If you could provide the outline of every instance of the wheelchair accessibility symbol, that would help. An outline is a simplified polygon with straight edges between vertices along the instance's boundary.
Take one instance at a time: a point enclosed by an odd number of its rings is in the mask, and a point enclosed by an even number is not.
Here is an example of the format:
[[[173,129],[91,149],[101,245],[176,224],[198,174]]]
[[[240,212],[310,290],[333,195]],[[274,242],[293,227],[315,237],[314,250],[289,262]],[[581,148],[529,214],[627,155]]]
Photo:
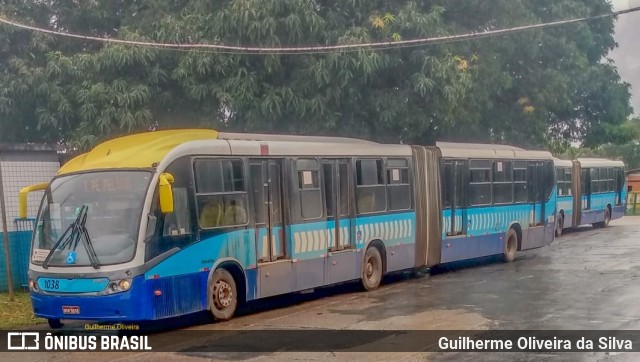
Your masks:
[[[75,264],[76,262],[76,252],[74,251],[70,251],[67,256],[66,259],[66,264]]]

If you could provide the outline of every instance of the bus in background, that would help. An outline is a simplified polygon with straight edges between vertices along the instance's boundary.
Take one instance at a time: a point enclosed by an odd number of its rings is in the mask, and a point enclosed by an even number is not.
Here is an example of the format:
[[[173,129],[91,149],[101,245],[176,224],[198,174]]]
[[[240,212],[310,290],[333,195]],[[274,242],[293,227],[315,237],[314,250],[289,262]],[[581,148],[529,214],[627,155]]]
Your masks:
[[[603,159],[587,158],[580,158],[574,161],[568,161],[556,160],[556,170],[558,182],[558,222],[557,229],[561,230],[591,223],[595,228],[602,228],[607,227],[610,221],[624,216],[626,209],[627,193],[624,164],[622,161],[615,161]],[[562,232],[556,231],[557,236]]]
[[[516,251],[535,248],[549,244],[553,240],[556,210],[556,196],[553,160],[548,152],[536,151],[527,151],[516,147],[492,145],[437,143],[442,153],[441,166],[442,174],[443,210],[443,242],[440,262],[444,263],[488,255],[504,253],[506,261],[514,260]]]
[[[557,186],[557,206],[556,225],[555,236],[558,237],[562,235],[564,228],[570,228],[574,226],[573,222],[574,198],[573,175],[574,161],[554,159],[554,163],[556,172]]]
[[[549,152],[528,151],[506,146],[443,144],[434,147],[387,145],[352,139],[229,134],[203,130],[177,130],[142,133],[107,141],[64,165],[46,188],[34,232],[29,270],[31,298],[35,315],[46,318],[53,329],[61,326],[61,319],[112,321],[156,320],[208,310],[216,320],[229,320],[240,303],[275,295],[306,290],[359,279],[366,290],[376,289],[386,273],[493,255],[502,255],[506,261],[514,261],[517,251],[544,246],[553,240],[556,199],[553,159]],[[22,189],[23,196],[41,186]]]

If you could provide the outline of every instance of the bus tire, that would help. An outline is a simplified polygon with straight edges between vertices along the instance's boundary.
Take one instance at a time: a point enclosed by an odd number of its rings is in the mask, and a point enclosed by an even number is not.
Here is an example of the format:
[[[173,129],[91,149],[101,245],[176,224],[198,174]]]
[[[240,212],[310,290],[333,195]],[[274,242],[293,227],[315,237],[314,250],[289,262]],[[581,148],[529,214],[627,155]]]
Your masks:
[[[383,269],[382,258],[378,249],[374,246],[370,246],[367,250],[365,254],[363,265],[362,276],[362,284],[365,290],[369,291],[378,288],[381,282],[383,274]]]
[[[563,225],[564,219],[562,214],[558,212],[556,220],[555,235],[557,237],[558,237],[562,236],[563,230]]]
[[[235,281],[231,273],[222,268],[216,270],[210,279],[208,289],[209,309],[215,320],[220,321],[230,320],[235,314],[238,304],[238,293]]]
[[[605,215],[604,226],[605,228],[609,226],[611,219],[611,209],[608,205],[607,208],[605,210]]]
[[[62,328],[64,324],[62,323],[60,319],[52,318],[51,319],[47,319],[47,322],[50,328],[53,329],[58,329]]]
[[[514,229],[510,229],[506,237],[504,245],[504,251],[503,255],[504,261],[508,263],[513,262],[516,258],[517,251],[518,245],[518,239],[517,234]]]
[[[595,223],[594,226],[596,228],[606,228],[609,224],[611,220],[611,214],[610,209],[609,207],[605,208],[604,219],[604,221],[603,222]]]

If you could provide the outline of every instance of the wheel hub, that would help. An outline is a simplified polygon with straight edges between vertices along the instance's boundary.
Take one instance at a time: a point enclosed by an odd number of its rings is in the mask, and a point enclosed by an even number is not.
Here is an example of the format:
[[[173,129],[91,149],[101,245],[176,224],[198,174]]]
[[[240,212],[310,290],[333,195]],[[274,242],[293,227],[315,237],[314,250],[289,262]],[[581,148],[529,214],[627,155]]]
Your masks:
[[[220,280],[215,283],[214,288],[213,294],[214,298],[214,303],[218,309],[223,309],[229,306],[233,299],[233,294],[231,286],[227,282]]]
[[[372,277],[374,272],[374,268],[373,264],[370,259],[367,263],[366,272],[367,279]]]

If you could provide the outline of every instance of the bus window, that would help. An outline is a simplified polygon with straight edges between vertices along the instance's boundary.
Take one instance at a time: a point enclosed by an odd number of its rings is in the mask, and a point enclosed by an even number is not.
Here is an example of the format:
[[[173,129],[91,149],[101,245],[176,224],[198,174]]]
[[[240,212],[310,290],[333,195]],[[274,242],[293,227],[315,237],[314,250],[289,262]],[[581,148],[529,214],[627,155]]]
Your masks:
[[[615,180],[614,169],[612,168],[608,168],[607,171],[608,176],[607,178],[608,184],[607,191],[610,192],[614,192],[616,188],[615,184]]]
[[[326,211],[326,217],[334,217],[335,207],[335,202],[334,183],[335,179],[333,163],[327,163],[329,162],[323,164],[323,174],[324,188]]]
[[[514,164],[513,176],[514,184],[514,203],[528,202],[527,177],[527,166],[526,162],[520,161],[515,161]]]
[[[564,168],[556,168],[557,186],[557,192],[558,196],[564,196],[564,174],[565,176]]]
[[[590,174],[589,169],[581,169],[581,182],[582,196],[586,196],[590,194],[591,191],[589,186],[590,186],[589,178]],[[583,204],[583,206],[587,206],[585,205]]]
[[[556,180],[554,166],[552,161],[546,161],[544,165],[544,181],[543,179],[544,184],[545,196],[544,200],[549,200],[552,195],[554,187],[556,184]]]
[[[194,163],[194,172],[196,184],[196,194],[198,210],[198,221],[202,229],[243,225],[248,224],[247,203],[247,195],[244,183],[243,160],[196,159]]]
[[[487,205],[492,203],[491,171],[492,162],[488,160],[471,160],[469,168],[470,181],[469,192],[469,201],[470,205]]]
[[[387,208],[386,191],[383,168],[383,161],[380,159],[361,159],[356,161],[357,187],[356,191],[357,209],[359,214],[385,211]]]
[[[268,187],[263,184],[263,167],[262,163],[252,163],[249,168],[250,172],[250,179],[252,198],[255,221],[256,224],[267,224],[267,209],[266,188]]]
[[[590,169],[591,183],[591,193],[598,193],[601,191],[600,188],[600,173],[598,168],[592,168]]]
[[[508,204],[513,202],[513,182],[512,161],[494,161],[493,166],[493,201],[497,204]]]
[[[300,198],[300,206],[302,218],[306,220],[322,218],[323,212],[322,207],[323,209],[322,197],[319,180],[319,164],[317,159],[298,159],[296,165],[297,165],[298,181],[298,187]]]
[[[565,191],[565,196],[571,196],[572,194],[572,169],[570,168],[565,168],[564,171]]]
[[[392,210],[406,210],[411,208],[411,192],[409,178],[408,160],[404,159],[387,159],[387,170],[389,209]]]
[[[442,177],[441,184],[443,208],[447,209],[451,208],[452,204],[453,193],[454,185],[453,174],[452,170],[453,166],[451,162],[441,162],[442,170]]]
[[[152,209],[156,218],[156,229],[152,238],[146,245],[145,260],[147,261],[165,252],[174,248],[181,248],[189,245],[194,241],[192,223],[191,202],[193,199],[190,191],[191,180],[190,161],[188,157],[175,160],[165,171],[174,175],[174,181],[172,186],[174,202],[174,211],[171,213],[163,214],[159,211],[157,189],[154,195]]]

